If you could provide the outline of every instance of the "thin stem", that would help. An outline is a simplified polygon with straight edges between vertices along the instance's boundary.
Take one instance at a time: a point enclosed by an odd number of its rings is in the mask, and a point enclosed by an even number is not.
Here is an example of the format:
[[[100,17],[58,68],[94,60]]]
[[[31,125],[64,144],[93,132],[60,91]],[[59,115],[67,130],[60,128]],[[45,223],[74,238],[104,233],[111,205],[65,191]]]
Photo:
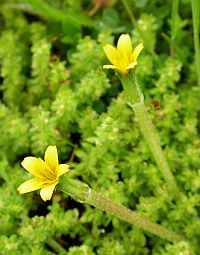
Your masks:
[[[174,232],[163,227],[157,224],[152,222],[151,220],[144,216],[127,208],[122,205],[116,203],[98,194],[90,189],[88,185],[84,183],[77,180],[72,179],[64,175],[61,179],[59,185],[56,187],[60,190],[66,193],[74,199],[79,202],[86,203],[95,207],[101,210],[111,214],[125,221],[150,233],[158,236],[169,241],[174,242],[184,240],[184,238]]]
[[[154,54],[153,50],[148,46],[151,44],[149,44],[145,35],[138,25],[136,20],[133,14],[127,1],[126,0],[122,0],[123,6],[124,4],[125,9],[127,12],[134,27],[137,29],[141,36],[144,42],[146,41],[146,42],[145,46],[147,50],[150,54],[154,55]]]
[[[198,0],[191,0],[192,9],[193,21],[194,39],[195,56],[196,62],[196,66],[197,78],[198,84],[200,87],[200,47],[199,34],[200,10],[200,1]]]
[[[48,238],[46,242],[52,249],[58,253],[67,254],[67,252],[57,241],[52,238]]]
[[[122,205],[120,205],[92,191],[88,203],[89,204],[95,207],[113,215],[127,222],[148,232],[156,235],[160,237],[169,241],[174,242],[183,240],[183,238],[174,232],[163,227],[157,224],[152,222],[151,220],[144,216],[127,208]]]
[[[136,117],[138,121],[141,132],[144,137],[147,144],[152,153],[157,164],[166,183],[169,194],[173,194],[173,196],[178,196],[179,192],[178,193],[178,188],[173,175],[166,159],[163,152],[158,134],[155,127],[152,122],[144,104],[145,103],[137,104],[134,108],[134,112]]]
[[[178,18],[178,14],[179,0],[173,0],[172,9],[171,27],[171,38],[172,42],[175,42],[177,33],[177,29],[178,25],[177,24]],[[174,54],[174,44],[171,44],[170,50],[172,57]]]
[[[180,58],[180,60],[184,61],[185,58],[184,51],[181,51],[183,50],[179,47],[178,46],[175,40],[174,42],[171,38],[172,37],[170,37],[164,33],[161,33],[161,35],[169,44],[173,49],[173,52],[171,52],[172,55],[175,51]]]
[[[156,162],[165,181],[167,185],[168,192],[174,197],[179,197],[178,187],[176,183],[167,161],[162,150],[160,140],[156,129],[152,122],[144,104],[143,96],[135,76],[134,78],[131,74],[126,76],[119,76],[123,86],[127,100],[128,104],[132,106],[134,112],[139,124],[140,130],[150,150],[153,155]]]
[[[128,2],[126,0],[122,0],[122,1],[127,12],[134,27],[135,26],[137,29],[141,34],[142,36],[143,34],[143,33],[140,29],[137,24],[137,22],[131,10],[129,4],[128,6]]]
[[[34,9],[35,10],[45,17],[50,18],[57,20],[63,21],[67,21],[71,22],[75,24],[89,26],[89,27],[92,26],[93,22],[89,17],[84,14],[80,14],[73,13],[73,15],[64,12],[54,8],[48,4],[41,0],[28,0],[27,3],[31,5]]]

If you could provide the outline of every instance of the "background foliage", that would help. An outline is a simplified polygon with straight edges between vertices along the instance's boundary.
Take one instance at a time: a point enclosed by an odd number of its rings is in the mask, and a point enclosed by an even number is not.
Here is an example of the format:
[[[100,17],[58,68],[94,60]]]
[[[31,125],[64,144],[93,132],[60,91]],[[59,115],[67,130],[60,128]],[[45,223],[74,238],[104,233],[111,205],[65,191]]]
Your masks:
[[[110,255],[133,254],[151,254],[178,255],[199,254],[200,226],[200,179],[199,98],[200,92],[196,79],[192,30],[191,4],[189,0],[180,1],[179,10],[176,14],[176,24],[172,17],[172,1],[149,0],[128,0],[128,4],[135,17],[132,21],[122,1],[104,1],[95,11],[95,1],[53,0],[36,0],[2,0],[0,4],[0,126],[0,254],[5,255],[30,254],[35,255],[56,254],[56,247],[52,240],[64,248],[59,254],[79,255],[86,254]],[[70,175],[86,182],[96,191],[107,196],[113,200],[148,216],[154,221],[185,235],[188,241],[171,244],[91,207],[77,203],[59,192],[55,192],[51,202],[44,203],[36,192],[23,195],[17,194],[17,187],[29,177],[19,164],[26,155],[42,156],[46,148],[50,144],[57,145],[61,163],[69,162],[71,169]],[[143,41],[145,47],[140,57],[137,69],[143,88],[146,103],[153,120],[159,131],[165,152],[182,193],[182,203],[176,204],[172,203],[166,192],[166,186],[160,175],[154,160],[139,131],[137,122],[132,111],[126,104],[120,83],[112,71],[104,71],[101,66],[107,62],[102,48],[105,43],[114,43],[121,33],[130,33],[135,45]]]

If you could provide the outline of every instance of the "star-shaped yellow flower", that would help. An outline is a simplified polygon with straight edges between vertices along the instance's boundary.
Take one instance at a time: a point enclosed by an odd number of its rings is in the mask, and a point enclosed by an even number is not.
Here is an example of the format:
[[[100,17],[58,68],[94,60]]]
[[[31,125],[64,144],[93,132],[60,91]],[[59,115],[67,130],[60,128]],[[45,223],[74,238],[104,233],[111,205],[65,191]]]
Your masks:
[[[36,190],[41,189],[40,194],[41,198],[45,201],[50,200],[52,196],[54,190],[59,181],[59,177],[65,173],[69,171],[69,166],[66,164],[59,164],[58,159],[58,155],[56,146],[48,146],[45,153],[45,161],[44,161],[40,158],[31,157],[27,157],[22,161],[21,165],[29,172],[35,176],[35,178],[33,178],[21,184],[18,188],[19,193],[21,194],[29,192]]]
[[[116,48],[109,44],[106,44],[103,48],[107,57],[112,64],[113,65],[105,65],[102,67],[107,69],[111,68],[115,70],[124,75],[128,73],[130,69],[134,68],[137,64],[137,59],[139,55],[143,48],[143,44],[142,43],[137,46],[133,51],[132,49],[132,45],[130,37],[128,34],[123,34],[118,38],[117,48]]]

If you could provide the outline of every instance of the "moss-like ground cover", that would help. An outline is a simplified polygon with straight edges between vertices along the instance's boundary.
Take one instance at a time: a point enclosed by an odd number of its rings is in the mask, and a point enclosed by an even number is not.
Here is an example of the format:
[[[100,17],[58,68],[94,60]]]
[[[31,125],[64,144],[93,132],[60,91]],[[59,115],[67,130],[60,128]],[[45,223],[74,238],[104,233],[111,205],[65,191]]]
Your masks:
[[[167,1],[153,0],[106,0],[102,1],[74,0],[14,0],[1,0],[0,5],[0,169],[0,255],[35,255],[58,254],[81,255],[89,254],[106,255],[161,255],[187,255],[200,254],[200,103],[200,86],[198,86],[200,74],[198,46],[200,5],[198,1],[182,0]],[[17,192],[19,185],[32,177],[19,165],[26,156],[42,157],[48,145],[56,145],[59,153],[59,161],[70,165],[68,176],[85,182],[96,192],[145,216],[184,237],[182,241],[172,243],[133,226],[117,218],[90,206],[77,202],[58,190],[54,192],[52,200],[45,203],[40,197],[38,191],[22,195]],[[102,66],[109,63],[102,48],[106,43],[115,44],[121,33],[130,34],[134,47],[140,43],[144,43],[144,48],[138,59],[138,64],[135,70],[145,98],[145,104],[153,122],[158,130],[163,150],[180,191],[178,202],[173,199],[166,183],[140,131],[138,121],[126,98],[119,80],[112,70],[103,70]]]

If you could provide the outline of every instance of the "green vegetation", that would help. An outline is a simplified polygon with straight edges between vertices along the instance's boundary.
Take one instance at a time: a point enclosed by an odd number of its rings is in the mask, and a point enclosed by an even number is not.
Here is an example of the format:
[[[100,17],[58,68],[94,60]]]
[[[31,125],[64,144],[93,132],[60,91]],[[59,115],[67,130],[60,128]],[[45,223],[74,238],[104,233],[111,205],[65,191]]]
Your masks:
[[[1,0],[0,5],[0,163],[0,255],[44,255],[48,254],[91,255],[141,255],[145,254],[162,255],[200,255],[200,123],[199,48],[199,27],[200,5],[194,0],[165,1],[133,0],[90,0],[56,0]],[[57,145],[60,163],[68,163],[71,169],[67,176],[88,184],[95,193],[91,204],[101,207],[96,199],[100,195],[147,217],[153,222],[183,237],[183,240],[171,242],[143,230],[87,204],[75,201],[57,187],[51,201],[45,203],[40,197],[38,191],[20,195],[17,191],[19,185],[32,177],[19,165],[26,156],[42,157],[48,145]],[[112,70],[103,70],[102,66],[109,63],[102,48],[106,43],[115,44],[122,33],[130,34],[134,47],[144,42],[144,48],[138,59],[138,64],[135,70],[143,94],[146,107],[153,123],[157,129],[163,152],[178,188],[176,200],[170,191],[165,178],[140,131],[141,125],[127,100],[119,79]]]

